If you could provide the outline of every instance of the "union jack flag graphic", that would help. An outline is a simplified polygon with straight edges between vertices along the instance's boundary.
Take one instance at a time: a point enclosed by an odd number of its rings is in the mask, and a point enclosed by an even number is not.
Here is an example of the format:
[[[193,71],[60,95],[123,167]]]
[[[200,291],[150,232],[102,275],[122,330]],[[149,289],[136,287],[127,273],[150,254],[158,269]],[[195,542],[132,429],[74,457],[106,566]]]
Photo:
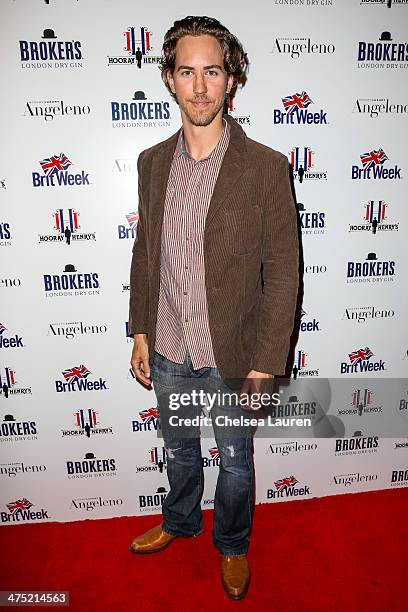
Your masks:
[[[64,214],[64,209],[59,209],[53,214],[55,223],[55,229],[63,235],[67,226],[70,229],[72,233],[76,232],[79,228],[78,219],[78,212],[71,208],[68,211],[68,219]]]
[[[136,38],[138,29],[134,27],[130,27],[124,32],[126,43],[125,50],[130,54],[134,56],[136,55],[137,48],[139,45],[143,56],[151,51],[151,32],[146,29],[145,27],[141,27],[139,31],[140,33],[140,38]]]
[[[211,459],[218,459],[220,455],[219,449],[217,447],[213,447],[208,450]]]
[[[73,367],[62,372],[63,375],[69,384],[70,383],[77,381],[81,379],[85,379],[92,373],[82,364],[79,366]]]
[[[381,147],[379,150],[374,150],[370,152],[365,153],[360,156],[361,161],[364,168],[367,169],[371,168],[377,165],[382,165],[385,161],[389,159]]]
[[[364,219],[371,224],[375,219],[380,224],[386,217],[386,210],[388,206],[384,201],[380,200],[377,204],[375,201],[370,201],[366,203],[364,207],[365,209]]]
[[[362,390],[358,389],[353,391],[352,396],[352,405],[356,407],[362,406],[365,407],[372,403],[372,391],[366,388]]]
[[[149,408],[139,412],[139,415],[143,422],[147,422],[153,421],[158,418],[159,418],[159,410],[156,408]]]
[[[136,229],[139,217],[138,211],[136,212],[132,212],[126,215],[127,220],[131,229]]]
[[[18,511],[27,510],[33,506],[33,504],[26,498],[24,498],[20,500],[17,500],[8,504],[6,504],[11,514],[12,515],[16,515]]]
[[[77,426],[84,430],[88,425],[91,429],[95,427],[97,423],[97,412],[91,408],[84,410],[85,409],[80,409],[75,413],[76,421]]]
[[[7,329],[1,322],[0,324],[0,335]]]
[[[290,153],[290,157],[289,160],[292,166],[295,171],[299,171],[301,165],[306,173],[313,165],[312,157],[314,153],[309,147],[304,147],[302,148],[298,147],[294,147]]]
[[[288,96],[282,99],[283,105],[285,109],[287,109],[288,114],[292,113],[296,108],[300,109],[307,108],[313,102],[307,93],[304,90],[301,94],[297,93],[293,94],[292,96]]]
[[[3,387],[5,383],[7,385],[6,386],[10,388],[16,384],[15,375],[16,372],[12,369],[7,367],[4,368],[5,373],[5,377],[0,375],[0,387]]]
[[[72,163],[63,152],[58,155],[54,155],[39,162],[46,176],[50,176],[53,174],[67,169]]]
[[[275,481],[275,485],[277,489],[277,490],[281,490],[286,487],[290,487],[295,485],[295,484],[299,482],[292,474],[291,476]]]
[[[357,364],[368,360],[373,356],[373,352],[367,347],[365,349],[361,348],[360,349],[349,354],[349,358],[352,365]]]

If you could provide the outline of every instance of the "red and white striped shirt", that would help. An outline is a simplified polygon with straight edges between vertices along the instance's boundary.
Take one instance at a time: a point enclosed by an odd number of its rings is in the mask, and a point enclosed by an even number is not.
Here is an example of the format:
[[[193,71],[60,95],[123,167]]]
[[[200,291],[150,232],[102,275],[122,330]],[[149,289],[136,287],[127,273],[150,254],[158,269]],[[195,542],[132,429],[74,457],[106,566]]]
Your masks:
[[[203,242],[206,216],[217,178],[230,138],[230,127],[224,118],[224,130],[218,143],[209,156],[197,161],[192,158],[185,149],[183,129],[181,130],[172,161],[166,192],[161,242],[160,287],[156,331],[155,350],[173,362],[183,363],[188,348],[194,369],[205,367],[216,367],[209,328],[205,281]]]

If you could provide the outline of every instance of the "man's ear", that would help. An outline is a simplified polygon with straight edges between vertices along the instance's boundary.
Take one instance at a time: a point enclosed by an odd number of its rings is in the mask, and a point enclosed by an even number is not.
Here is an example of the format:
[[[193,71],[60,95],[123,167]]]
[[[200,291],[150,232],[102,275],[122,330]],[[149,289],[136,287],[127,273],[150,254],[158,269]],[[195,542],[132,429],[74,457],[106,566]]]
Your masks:
[[[230,93],[232,88],[233,88],[234,84],[234,76],[231,74],[230,74],[227,79],[227,85],[226,89],[228,93]]]
[[[170,87],[171,91],[175,94],[175,90],[173,73],[169,70],[168,70],[166,75],[167,77],[167,81]]]

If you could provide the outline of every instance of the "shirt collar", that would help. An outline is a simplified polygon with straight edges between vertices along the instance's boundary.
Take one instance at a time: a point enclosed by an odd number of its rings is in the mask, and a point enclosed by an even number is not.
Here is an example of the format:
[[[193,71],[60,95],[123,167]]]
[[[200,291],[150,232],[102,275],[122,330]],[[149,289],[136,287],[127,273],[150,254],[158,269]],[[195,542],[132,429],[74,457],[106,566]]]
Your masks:
[[[229,139],[230,127],[227,121],[223,117],[224,129],[220,138],[216,146],[210,154],[206,157],[198,161],[204,161],[210,159],[215,156],[222,151],[225,152],[228,145]],[[181,128],[178,140],[174,154],[174,157],[177,158],[183,155],[188,159],[197,162],[195,159],[190,156],[185,147],[184,132],[183,128]]]

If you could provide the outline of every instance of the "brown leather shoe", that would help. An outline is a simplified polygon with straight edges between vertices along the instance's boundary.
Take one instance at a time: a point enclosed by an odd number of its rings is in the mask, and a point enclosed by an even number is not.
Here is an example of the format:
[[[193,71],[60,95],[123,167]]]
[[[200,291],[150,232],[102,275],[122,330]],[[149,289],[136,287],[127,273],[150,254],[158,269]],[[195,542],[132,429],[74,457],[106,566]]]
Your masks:
[[[221,577],[223,586],[227,596],[231,599],[238,600],[244,598],[246,595],[248,590],[250,579],[250,571],[246,555],[240,555],[234,556],[222,555],[221,564]]]
[[[170,535],[162,530],[162,525],[160,524],[152,528],[143,534],[134,539],[129,546],[129,550],[134,553],[151,553],[158,552],[166,548],[172,540],[179,536]]]

